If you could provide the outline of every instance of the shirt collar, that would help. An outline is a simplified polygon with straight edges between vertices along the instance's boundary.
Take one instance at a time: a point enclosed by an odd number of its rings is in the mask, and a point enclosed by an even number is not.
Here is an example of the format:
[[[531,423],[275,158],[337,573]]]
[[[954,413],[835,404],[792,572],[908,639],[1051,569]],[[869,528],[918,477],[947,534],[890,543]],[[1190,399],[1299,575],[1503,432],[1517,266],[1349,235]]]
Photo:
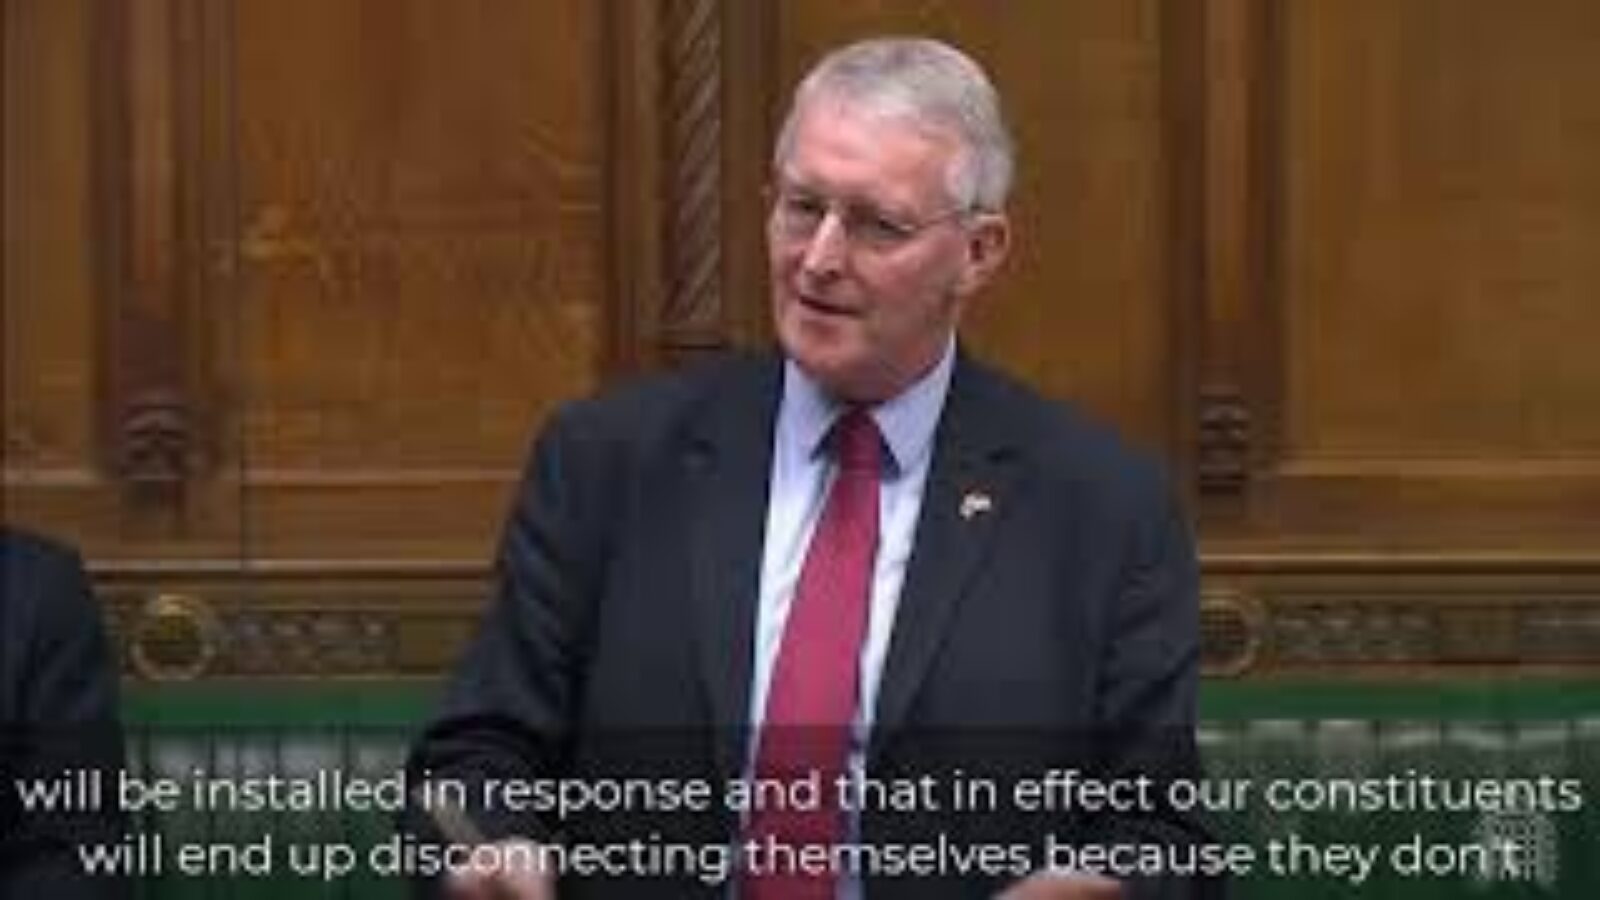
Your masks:
[[[901,393],[871,408],[870,412],[885,440],[892,458],[892,470],[897,473],[918,467],[930,452],[933,437],[947,393],[955,356],[955,340],[953,334],[937,364]],[[779,413],[780,428],[790,442],[810,459],[823,450],[822,445],[835,420],[845,410],[845,405],[829,395],[792,360],[785,359],[782,403]]]

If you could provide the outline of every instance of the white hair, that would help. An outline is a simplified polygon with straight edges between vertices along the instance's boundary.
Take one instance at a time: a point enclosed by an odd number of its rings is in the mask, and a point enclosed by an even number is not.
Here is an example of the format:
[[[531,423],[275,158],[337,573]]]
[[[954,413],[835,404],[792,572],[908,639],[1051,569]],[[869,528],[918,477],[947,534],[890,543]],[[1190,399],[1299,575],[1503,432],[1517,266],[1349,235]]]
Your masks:
[[[983,69],[967,55],[945,43],[926,38],[880,38],[858,42],[828,53],[799,84],[775,146],[774,165],[781,166],[790,156],[800,111],[811,101],[822,98],[847,101],[872,116],[905,121],[939,130],[956,138],[962,149],[947,176],[947,187],[953,201],[963,209],[1002,210],[1013,180],[1015,147],[1002,116],[998,95]]]

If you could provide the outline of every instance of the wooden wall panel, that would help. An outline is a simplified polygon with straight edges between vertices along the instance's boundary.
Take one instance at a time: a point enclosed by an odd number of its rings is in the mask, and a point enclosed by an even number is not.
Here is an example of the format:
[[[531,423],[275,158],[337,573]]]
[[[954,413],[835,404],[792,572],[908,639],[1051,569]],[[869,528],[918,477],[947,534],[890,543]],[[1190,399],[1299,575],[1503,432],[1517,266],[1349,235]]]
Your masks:
[[[1508,5],[1481,0],[1334,3],[1230,2],[1208,9],[1208,44],[1238,51],[1232,59],[1208,60],[1207,73],[1243,72],[1249,82],[1233,93],[1210,90],[1207,128],[1232,130],[1246,167],[1235,189],[1207,193],[1208,216],[1233,198],[1241,240],[1209,249],[1207,262],[1241,271],[1231,295],[1208,281],[1201,368],[1230,390],[1240,475],[1205,495],[1203,527],[1213,630],[1251,673],[1368,671],[1491,674],[1594,670],[1600,654],[1600,370],[1590,344],[1600,325],[1600,79],[1600,8],[1579,1]]]
[[[202,22],[197,4],[186,0],[137,4],[16,0],[6,3],[5,199],[6,517],[70,538],[98,560],[137,561],[238,557],[238,481],[222,464],[209,422],[213,360],[205,346],[207,286],[201,241],[204,169],[197,164],[205,136]]]
[[[999,285],[977,305],[968,332],[974,347],[1053,395],[1074,398],[1149,448],[1177,457],[1185,436],[1175,418],[1178,360],[1173,352],[1178,315],[1168,280],[1169,201],[1162,77],[1165,5],[1155,0],[1040,0],[997,5],[979,0],[900,4],[825,4],[797,1],[780,3],[776,26],[782,88],[774,97],[780,116],[794,83],[823,52],[850,40],[880,34],[924,33],[953,40],[985,65],[998,86],[1019,145],[1019,175],[1015,191],[1016,253]]]
[[[592,3],[305,2],[237,5],[237,183],[239,210],[239,332],[246,363],[241,409],[253,555],[266,557],[391,555],[478,559],[487,551],[533,426],[558,402],[587,392],[597,382],[605,348],[599,15]]]
[[[8,490],[47,480],[93,480],[96,467],[94,370],[83,363],[93,358],[96,329],[93,253],[91,109],[88,0],[6,0],[4,28],[4,342],[5,454]]]
[[[1591,2],[1541,3],[1508,17],[1500,4],[1419,2],[1398,5],[1357,2],[1337,11],[1309,4],[1287,16],[1284,154],[1287,161],[1285,241],[1289,421],[1285,423],[1285,454],[1293,459],[1476,460],[1583,458],[1600,464],[1600,357],[1590,351],[1600,318],[1594,287],[1600,278],[1600,94],[1594,90],[1594,49],[1600,45],[1600,11]]]
[[[1264,75],[1278,78],[1255,112],[1266,125],[1265,160],[1256,172],[1271,205],[1265,214],[1272,233],[1253,262],[1263,273],[1253,322],[1240,324],[1257,359],[1247,392],[1262,411],[1244,531],[1263,544],[1457,554],[1600,559],[1600,416],[1594,403],[1600,376],[1589,335],[1600,331],[1600,176],[1592,162],[1600,148],[1600,85],[1592,50],[1600,30],[1600,11],[1588,3],[1543,3],[1511,11],[1496,2],[1404,2],[1258,6],[1267,22]]]
[[[5,519],[76,541],[90,558],[135,672],[154,678],[242,675],[331,671],[284,648],[354,642],[334,665],[340,674],[418,674],[444,666],[476,611],[493,542],[530,435],[554,404],[591,390],[613,357],[605,195],[609,188],[605,8],[585,3],[285,3],[260,0],[7,0],[5,7]]]
[[[5,0],[4,517],[78,540],[94,562],[137,671],[150,677],[426,674],[442,666],[476,614],[494,532],[528,437],[554,405],[615,377],[769,338],[760,195],[773,136],[795,79],[822,50],[867,34],[922,32],[953,39],[990,67],[1021,140],[1017,258],[969,323],[974,345],[1050,393],[1075,399],[1167,458],[1199,517],[1206,577],[1206,656],[1213,671],[1258,674],[1592,672],[1600,656],[1600,367],[1587,345],[1600,328],[1600,7],[1582,0],[1517,5],[1485,0],[1050,0],[817,3],[806,0],[432,0]]]

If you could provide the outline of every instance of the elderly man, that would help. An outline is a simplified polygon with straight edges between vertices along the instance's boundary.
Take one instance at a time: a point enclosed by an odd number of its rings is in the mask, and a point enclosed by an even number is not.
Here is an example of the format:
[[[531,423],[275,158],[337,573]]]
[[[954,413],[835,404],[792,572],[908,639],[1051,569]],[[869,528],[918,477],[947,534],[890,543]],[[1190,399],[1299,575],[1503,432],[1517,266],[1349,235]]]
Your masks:
[[[505,852],[458,855],[443,881],[451,897],[688,897],[787,898],[1191,896],[1191,884],[1155,873],[1091,872],[1046,852],[1067,842],[1189,847],[1204,836],[1159,800],[1161,782],[1193,773],[1192,728],[1198,649],[1196,583],[1191,542],[1156,469],[1083,419],[969,358],[955,339],[962,313],[1002,266],[1012,235],[1005,209],[1014,156],[994,89],[974,61],[939,41],[897,38],[859,43],[829,54],[800,84],[774,153],[768,226],[772,312],[781,353],[740,358],[643,382],[564,409],[544,430],[503,538],[497,596],[410,768],[415,778],[459,786],[463,809],[437,814],[453,837]],[[620,773],[652,776],[653,789],[594,815],[508,799],[503,787],[570,778],[596,783]],[[1049,771],[1123,794],[1113,805],[1078,795],[1041,802]],[[619,853],[613,857],[533,852],[586,846]],[[688,784],[715,785],[715,799],[688,798]],[[728,786],[767,788],[760,802]]]

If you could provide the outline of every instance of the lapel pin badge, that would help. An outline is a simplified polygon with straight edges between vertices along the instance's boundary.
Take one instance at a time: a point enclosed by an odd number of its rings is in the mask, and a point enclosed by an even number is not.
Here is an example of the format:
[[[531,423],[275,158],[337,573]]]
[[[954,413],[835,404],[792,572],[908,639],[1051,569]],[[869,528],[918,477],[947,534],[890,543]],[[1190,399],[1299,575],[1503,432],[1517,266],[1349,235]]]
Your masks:
[[[970,491],[963,496],[959,507],[959,514],[965,520],[969,520],[987,513],[993,509],[993,501],[989,494],[979,491]]]

